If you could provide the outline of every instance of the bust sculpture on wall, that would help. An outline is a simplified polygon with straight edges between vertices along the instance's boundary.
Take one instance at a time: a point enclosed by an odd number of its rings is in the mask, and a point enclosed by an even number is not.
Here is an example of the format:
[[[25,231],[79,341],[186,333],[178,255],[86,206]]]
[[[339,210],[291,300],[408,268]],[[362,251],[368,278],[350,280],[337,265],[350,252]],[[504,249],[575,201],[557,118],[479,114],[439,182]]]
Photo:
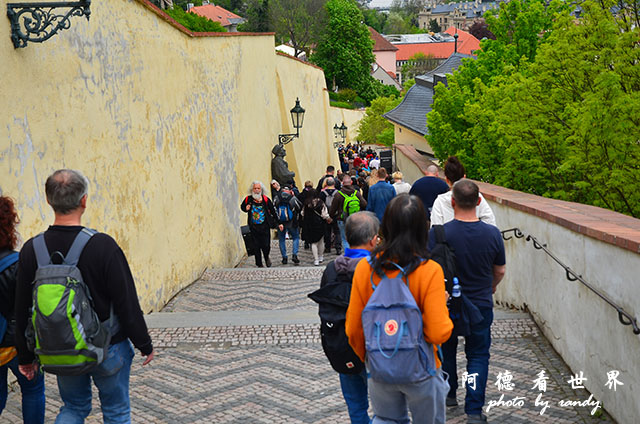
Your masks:
[[[280,144],[276,144],[272,150],[273,157],[271,164],[272,177],[280,183],[280,185],[286,185],[290,184],[294,182],[295,173],[289,170],[288,165],[284,158],[286,156],[286,152],[284,146]]]

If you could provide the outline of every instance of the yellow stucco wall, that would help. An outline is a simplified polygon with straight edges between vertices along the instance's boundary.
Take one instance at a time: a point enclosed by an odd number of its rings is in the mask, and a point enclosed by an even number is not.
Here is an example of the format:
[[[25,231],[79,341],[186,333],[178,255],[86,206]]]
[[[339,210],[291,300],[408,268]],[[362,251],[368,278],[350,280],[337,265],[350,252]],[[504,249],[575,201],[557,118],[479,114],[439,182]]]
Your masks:
[[[247,221],[238,206],[252,180],[270,181],[271,148],[277,143],[277,133],[292,132],[289,114],[297,96],[307,111],[300,137],[287,147],[289,163],[301,182],[305,178],[317,180],[334,154],[331,130],[334,123],[322,71],[289,58],[275,56],[272,35],[201,37],[191,37],[173,27],[136,0],[114,0],[91,3],[91,21],[74,17],[70,28],[42,44],[30,44],[24,49],[13,50],[8,21],[0,29],[0,135],[0,184],[5,194],[16,198],[21,219],[19,230],[24,241],[46,228],[54,219],[44,197],[44,181],[53,170],[64,167],[82,170],[91,182],[88,207],[83,223],[113,236],[128,256],[144,311],[158,310],[180,289],[192,282],[208,267],[233,267],[244,254],[238,227]],[[6,9],[6,0],[2,0],[0,8]]]
[[[422,151],[426,153],[433,154],[433,151],[431,147],[423,136],[403,126],[394,123],[394,127],[395,143],[400,144],[411,145],[418,150]]]

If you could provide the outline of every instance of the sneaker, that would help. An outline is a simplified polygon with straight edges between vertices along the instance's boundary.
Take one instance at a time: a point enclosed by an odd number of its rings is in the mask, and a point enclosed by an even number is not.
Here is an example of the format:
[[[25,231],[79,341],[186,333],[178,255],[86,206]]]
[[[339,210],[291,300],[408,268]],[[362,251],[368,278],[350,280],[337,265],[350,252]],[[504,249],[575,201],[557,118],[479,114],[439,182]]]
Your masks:
[[[272,265],[272,261],[271,263],[270,259],[266,259],[265,264],[266,262],[266,267],[271,267]]]
[[[282,264],[285,265],[288,263],[288,258],[286,257],[285,256],[282,260]]]
[[[449,407],[456,407],[458,406],[458,402],[456,398],[447,396],[446,399],[446,406]]]
[[[468,414],[467,417],[467,424],[480,424],[487,423],[487,417],[483,414]]]
[[[319,261],[315,260],[317,261],[314,261],[314,265],[317,266],[319,266],[320,262],[319,264]]]
[[[322,256],[319,258],[319,262],[322,263],[324,262],[324,258]]]
[[[260,268],[264,267],[262,263],[257,263],[256,266]]]
[[[292,262],[297,265],[298,263],[299,265],[300,261],[297,256],[298,255],[292,255]]]

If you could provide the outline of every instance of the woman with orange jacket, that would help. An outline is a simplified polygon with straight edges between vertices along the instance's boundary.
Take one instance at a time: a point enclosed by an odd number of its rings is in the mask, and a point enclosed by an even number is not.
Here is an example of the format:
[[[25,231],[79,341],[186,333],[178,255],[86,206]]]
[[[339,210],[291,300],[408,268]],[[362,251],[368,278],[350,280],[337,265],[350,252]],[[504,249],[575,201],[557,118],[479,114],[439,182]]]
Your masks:
[[[374,291],[371,283],[378,284],[383,273],[392,278],[399,274],[396,264],[405,270],[409,289],[422,315],[423,333],[426,342],[433,345],[435,349],[450,338],[453,327],[446,304],[448,295],[445,291],[443,271],[440,265],[428,258],[427,243],[428,231],[423,204],[419,198],[404,193],[392,199],[385,211],[381,228],[383,242],[372,253],[370,261],[362,260],[355,269],[345,327],[350,344],[361,360],[367,364],[364,332],[362,322],[362,313]],[[418,382],[407,384],[390,384],[369,379],[369,389],[373,411],[376,417],[373,422],[409,423],[407,407],[411,410],[414,423],[445,423],[445,400],[449,387],[436,354],[436,374]]]

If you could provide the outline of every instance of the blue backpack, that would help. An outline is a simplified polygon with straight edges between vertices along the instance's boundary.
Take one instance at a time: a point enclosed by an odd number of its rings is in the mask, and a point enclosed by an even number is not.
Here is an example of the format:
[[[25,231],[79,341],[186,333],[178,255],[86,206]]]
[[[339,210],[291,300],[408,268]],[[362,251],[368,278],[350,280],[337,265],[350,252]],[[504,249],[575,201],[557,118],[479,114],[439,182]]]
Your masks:
[[[364,331],[366,352],[366,365],[374,381],[392,384],[408,384],[422,381],[436,374],[436,368],[433,347],[424,340],[422,314],[408,286],[408,278],[403,268],[394,263],[389,262],[401,271],[396,278],[388,278],[385,273],[377,286],[373,283],[373,271],[371,275],[371,283],[374,291],[362,313],[362,323]]]
[[[0,273],[4,272],[6,269],[18,261],[19,255],[17,252],[13,252],[0,260]],[[4,337],[7,327],[7,321],[5,317],[0,313],[0,341],[2,341]]]
[[[278,217],[279,222],[284,223],[291,221],[293,218],[293,212],[290,206],[290,198],[288,199],[283,199],[279,202],[277,211]]]

